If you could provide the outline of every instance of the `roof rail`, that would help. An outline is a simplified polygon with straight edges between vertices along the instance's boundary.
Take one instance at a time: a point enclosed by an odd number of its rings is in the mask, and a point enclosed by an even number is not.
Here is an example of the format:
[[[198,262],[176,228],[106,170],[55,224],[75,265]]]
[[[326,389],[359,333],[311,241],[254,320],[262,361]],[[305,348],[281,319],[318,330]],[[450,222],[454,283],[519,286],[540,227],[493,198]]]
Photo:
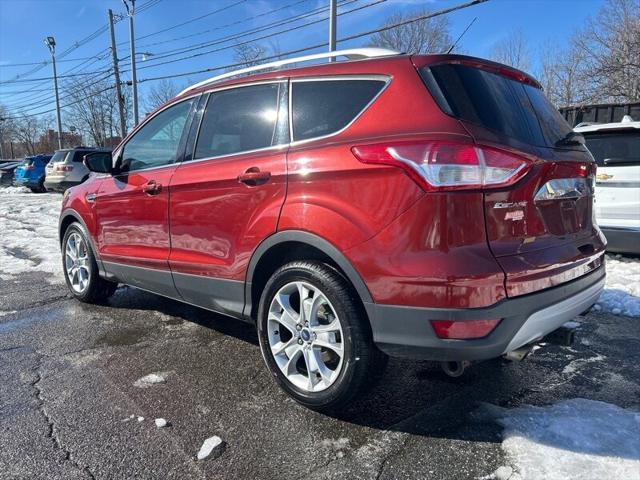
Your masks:
[[[378,48],[356,48],[308,55],[304,56],[280,60],[259,65],[248,67],[218,75],[197,83],[185,89],[178,94],[178,97],[193,89],[231,77],[239,75],[272,68],[277,68],[285,65],[308,61],[312,60],[328,58],[345,57],[349,59],[358,59],[397,55],[401,53],[390,49]]]

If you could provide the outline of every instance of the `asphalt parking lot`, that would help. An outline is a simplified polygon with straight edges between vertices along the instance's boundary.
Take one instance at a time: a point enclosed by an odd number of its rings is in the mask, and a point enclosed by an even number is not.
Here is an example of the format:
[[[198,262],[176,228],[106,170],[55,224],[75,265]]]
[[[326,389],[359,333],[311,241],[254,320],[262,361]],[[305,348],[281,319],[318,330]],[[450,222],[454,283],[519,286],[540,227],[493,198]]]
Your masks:
[[[462,378],[448,378],[435,363],[391,360],[382,380],[367,397],[335,417],[315,413],[296,404],[280,391],[263,365],[252,326],[132,288],[121,287],[106,306],[85,305],[71,299],[59,275],[38,269],[38,259],[31,270],[0,276],[0,478],[95,478],[348,479],[613,478],[640,478],[640,318],[594,311],[578,318],[578,336],[571,348],[548,344],[519,364],[498,360],[474,364]],[[216,435],[224,442],[204,460],[195,459],[205,439]],[[15,247],[11,256],[29,258],[30,250]],[[153,420],[165,418],[169,425],[159,429]],[[153,373],[156,383],[140,380]],[[8,262],[6,246],[0,261]]]

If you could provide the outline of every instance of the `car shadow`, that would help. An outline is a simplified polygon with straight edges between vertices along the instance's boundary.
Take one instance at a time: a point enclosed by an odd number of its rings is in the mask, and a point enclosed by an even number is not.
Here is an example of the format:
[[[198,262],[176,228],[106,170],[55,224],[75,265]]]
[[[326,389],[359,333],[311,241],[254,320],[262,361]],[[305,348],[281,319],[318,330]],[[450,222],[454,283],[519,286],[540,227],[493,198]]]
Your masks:
[[[550,375],[558,375],[562,369],[551,356],[547,359],[541,355],[538,359],[517,363],[507,362],[501,359],[479,362],[471,366],[461,378],[448,377],[437,362],[408,360],[392,358],[384,372],[370,388],[368,394],[339,411],[331,414],[316,414],[320,423],[324,418],[381,431],[397,432],[426,437],[443,438],[459,441],[493,443],[497,444],[503,442],[503,428],[495,411],[508,412],[527,403],[546,405],[561,400],[580,396],[578,388],[568,384],[559,397],[555,394],[544,395],[544,386]],[[120,288],[108,304],[109,308],[145,310],[159,312],[168,316],[167,322],[191,322],[258,347],[259,343],[254,326],[216,313],[129,287]],[[600,448],[597,441],[581,444],[567,444],[553,438],[531,439],[549,446],[578,453],[607,456],[621,456],[620,452],[615,451],[605,445]],[[622,451],[622,457],[640,461],[640,453]],[[487,414],[486,405],[497,408],[492,415]]]

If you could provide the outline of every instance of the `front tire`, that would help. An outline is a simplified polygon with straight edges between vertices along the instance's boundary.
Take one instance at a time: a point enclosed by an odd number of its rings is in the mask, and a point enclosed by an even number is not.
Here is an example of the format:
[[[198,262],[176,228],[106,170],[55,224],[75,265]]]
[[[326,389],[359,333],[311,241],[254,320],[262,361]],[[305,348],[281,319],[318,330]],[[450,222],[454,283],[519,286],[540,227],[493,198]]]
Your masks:
[[[88,235],[80,223],[74,222],[66,230],[62,244],[62,256],[63,270],[67,286],[74,297],[79,300],[86,303],[102,303],[116,292],[117,283],[108,281],[100,277],[96,260],[92,250]]]
[[[276,271],[267,283],[261,297],[258,315],[258,330],[261,349],[265,363],[281,387],[295,400],[309,408],[321,411],[334,411],[352,401],[374,383],[386,366],[386,356],[375,347],[365,313],[352,287],[341,274],[327,265],[315,262],[298,261],[287,264]]]

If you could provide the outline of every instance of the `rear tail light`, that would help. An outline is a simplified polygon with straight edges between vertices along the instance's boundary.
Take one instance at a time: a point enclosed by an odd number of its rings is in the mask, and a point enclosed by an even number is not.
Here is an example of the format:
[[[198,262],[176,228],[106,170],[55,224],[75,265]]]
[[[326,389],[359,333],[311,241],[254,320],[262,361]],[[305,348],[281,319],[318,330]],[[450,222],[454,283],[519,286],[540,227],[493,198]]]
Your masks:
[[[352,148],[353,153],[362,163],[388,165],[401,168],[426,191],[497,188],[512,185],[525,175],[531,167],[531,162],[525,158],[498,149],[467,144],[441,141],[425,141],[421,142],[405,142],[357,146]]]
[[[500,321],[500,319],[488,319],[484,320],[467,320],[463,321],[441,320],[430,320],[436,334],[439,338],[446,339],[474,339],[486,337],[492,331],[493,331]]]

